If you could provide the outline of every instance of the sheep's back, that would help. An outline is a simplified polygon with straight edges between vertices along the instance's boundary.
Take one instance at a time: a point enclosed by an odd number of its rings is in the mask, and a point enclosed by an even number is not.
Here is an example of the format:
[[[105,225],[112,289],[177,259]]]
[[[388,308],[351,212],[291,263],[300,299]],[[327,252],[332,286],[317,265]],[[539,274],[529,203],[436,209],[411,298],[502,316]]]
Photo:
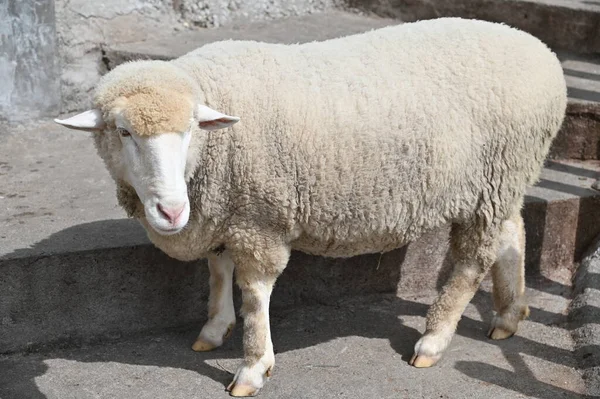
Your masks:
[[[277,217],[292,218],[303,233],[294,246],[308,252],[341,256],[393,248],[414,239],[425,231],[450,221],[462,221],[477,216],[492,220],[505,217],[521,201],[526,185],[536,179],[550,144],[561,123],[566,105],[566,89],[560,65],[554,54],[535,37],[503,25],[456,19],[442,19],[390,27],[341,39],[291,46],[241,42],[219,43],[202,48],[181,61],[200,81],[208,104],[242,117],[232,132],[239,148],[246,148],[243,158],[245,176],[256,174],[250,181],[255,189],[287,207]]]

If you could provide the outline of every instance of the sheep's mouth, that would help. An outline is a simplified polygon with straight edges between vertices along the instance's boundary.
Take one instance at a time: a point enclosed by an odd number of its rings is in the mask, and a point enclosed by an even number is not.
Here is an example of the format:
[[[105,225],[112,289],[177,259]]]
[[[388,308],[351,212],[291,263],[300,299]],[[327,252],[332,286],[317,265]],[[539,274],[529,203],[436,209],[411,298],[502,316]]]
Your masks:
[[[178,233],[183,230],[183,227],[177,227],[165,229],[157,227],[158,226],[152,226],[152,227],[155,231],[161,235],[173,235]]]

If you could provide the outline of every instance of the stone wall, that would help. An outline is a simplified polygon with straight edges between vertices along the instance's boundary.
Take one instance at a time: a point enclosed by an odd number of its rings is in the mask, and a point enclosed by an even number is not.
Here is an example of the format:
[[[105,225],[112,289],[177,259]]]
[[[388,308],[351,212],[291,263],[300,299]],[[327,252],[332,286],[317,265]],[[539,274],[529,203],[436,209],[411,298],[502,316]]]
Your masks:
[[[89,106],[92,91],[100,76],[106,72],[106,67],[102,60],[102,46],[108,43],[120,43],[145,40],[160,34],[170,34],[178,24],[178,17],[171,0],[105,0],[101,1],[79,0],[54,0],[56,4],[56,23],[58,50],[61,70],[60,77],[61,83],[62,113],[76,111]]]
[[[54,20],[54,0],[1,0],[0,5],[0,121],[8,120],[37,118],[57,111],[60,104],[59,85],[60,85],[58,61],[56,55],[56,36]]]
[[[346,0],[220,0],[175,0],[176,9],[180,12],[185,21],[200,27],[216,27],[238,22],[281,18],[291,16],[296,16],[319,12],[329,9],[345,7]]]

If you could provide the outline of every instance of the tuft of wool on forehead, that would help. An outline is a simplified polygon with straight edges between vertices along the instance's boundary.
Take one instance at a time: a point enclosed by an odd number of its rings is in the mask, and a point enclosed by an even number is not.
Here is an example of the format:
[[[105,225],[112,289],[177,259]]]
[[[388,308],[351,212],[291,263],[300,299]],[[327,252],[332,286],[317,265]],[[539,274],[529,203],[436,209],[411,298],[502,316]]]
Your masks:
[[[146,90],[134,93],[126,97],[121,97],[116,101],[115,108],[119,110],[131,126],[135,133],[139,135],[146,136],[172,132],[180,133],[189,130],[191,120],[193,113],[193,104],[190,98],[168,89],[155,88],[151,90]]]

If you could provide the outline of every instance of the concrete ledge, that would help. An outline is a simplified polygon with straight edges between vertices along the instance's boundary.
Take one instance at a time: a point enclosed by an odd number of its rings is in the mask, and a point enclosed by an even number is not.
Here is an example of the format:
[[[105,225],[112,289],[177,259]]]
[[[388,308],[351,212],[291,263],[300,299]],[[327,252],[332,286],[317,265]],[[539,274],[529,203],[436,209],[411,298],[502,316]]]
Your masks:
[[[555,159],[600,160],[600,103],[596,102],[576,101],[570,100],[568,104],[565,119],[562,127],[554,142],[550,151],[549,157]]]
[[[597,221],[600,220],[600,194],[589,187],[599,177],[600,165],[597,161],[580,162],[576,161],[548,161],[537,185],[529,189],[523,214],[526,228],[526,265],[527,273],[532,276],[539,275],[558,281],[570,281],[575,265],[600,231]]]
[[[69,345],[117,338],[142,331],[160,329],[198,323],[206,318],[206,305],[208,297],[208,271],[203,262],[184,263],[173,260],[149,244],[139,246],[106,248],[36,257],[26,257],[0,260],[0,324],[0,353],[22,350],[35,350],[48,345]],[[330,301],[341,296],[395,291],[401,270],[397,265],[403,254],[401,250],[382,255],[371,255],[348,259],[327,259],[294,253],[286,272],[279,281],[273,297],[272,308],[284,307],[300,303],[318,303]],[[136,222],[128,223],[105,221],[74,227],[81,239],[94,240],[97,230],[111,229],[129,224],[131,229],[137,229]],[[47,239],[51,244],[54,237]],[[61,232],[56,239],[60,240]]]
[[[559,53],[568,87],[569,102],[564,123],[560,133],[554,142],[551,151],[550,156],[554,158],[575,159],[585,160],[590,159],[600,159],[600,56],[589,56],[585,57],[567,53]]]

